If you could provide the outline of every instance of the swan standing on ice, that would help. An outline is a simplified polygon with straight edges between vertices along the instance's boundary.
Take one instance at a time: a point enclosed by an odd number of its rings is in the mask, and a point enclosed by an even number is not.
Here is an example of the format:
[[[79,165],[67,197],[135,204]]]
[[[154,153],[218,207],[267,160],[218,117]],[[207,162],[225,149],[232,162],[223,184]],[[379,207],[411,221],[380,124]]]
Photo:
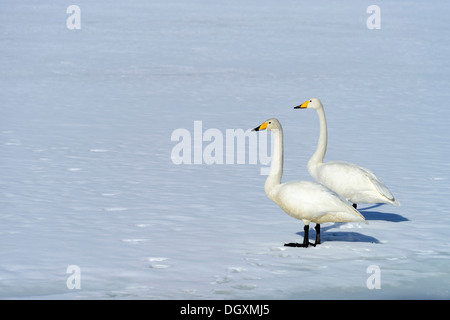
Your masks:
[[[309,244],[313,245],[320,244],[320,223],[331,222],[365,222],[364,217],[354,208],[348,204],[334,192],[322,185],[315,182],[307,181],[294,181],[281,184],[281,180],[283,171],[283,133],[281,125],[277,119],[270,119],[252,130],[257,131],[268,129],[274,136],[274,148],[272,156],[270,172],[265,183],[265,191],[268,197],[289,215],[304,222],[304,236],[303,243],[289,243],[284,246],[302,247],[308,247]],[[314,244],[309,242],[309,222],[316,223],[316,241]]]
[[[353,207],[356,208],[358,203],[385,203],[399,206],[400,202],[396,199],[387,187],[377,178],[373,172],[363,167],[348,162],[338,161],[323,162],[327,146],[327,127],[325,115],[322,103],[318,98],[313,98],[294,108],[295,109],[302,109],[311,108],[316,110],[318,114],[320,123],[320,134],[317,149],[308,162],[308,170],[311,176],[316,180],[336,192],[349,201],[353,203]]]

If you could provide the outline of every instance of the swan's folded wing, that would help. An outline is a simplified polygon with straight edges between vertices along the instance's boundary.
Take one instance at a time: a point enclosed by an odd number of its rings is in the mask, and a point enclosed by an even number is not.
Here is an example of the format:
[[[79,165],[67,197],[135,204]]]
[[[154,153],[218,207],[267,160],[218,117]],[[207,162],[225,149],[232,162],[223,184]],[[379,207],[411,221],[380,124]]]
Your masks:
[[[400,202],[396,200],[394,196],[391,192],[378,178],[374,173],[367,169],[362,167],[359,168],[365,173],[367,177],[379,193],[383,196],[389,200],[393,202],[393,204],[399,206]]]
[[[370,194],[372,192],[376,192],[387,200],[395,205],[399,205],[399,203],[388,188],[383,184],[373,172],[368,169],[355,164],[343,161],[331,161],[321,165],[319,172],[319,180],[332,189],[338,192],[348,199],[350,199],[356,195]]]

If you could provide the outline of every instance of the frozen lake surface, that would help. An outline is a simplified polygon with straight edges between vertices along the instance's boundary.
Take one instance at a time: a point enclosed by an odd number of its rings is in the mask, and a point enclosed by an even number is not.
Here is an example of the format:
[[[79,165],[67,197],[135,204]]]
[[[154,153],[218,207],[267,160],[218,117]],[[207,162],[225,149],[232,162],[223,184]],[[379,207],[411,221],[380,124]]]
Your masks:
[[[261,1],[130,1],[112,4],[108,1],[79,1],[81,30],[66,28],[67,6],[50,1],[4,1],[0,9],[0,106],[0,299],[361,299],[397,298],[450,299],[450,145],[448,136],[450,67],[450,31],[446,14],[450,5],[445,0],[431,3],[377,1],[381,11],[381,30],[371,30],[366,27],[367,5],[357,1],[324,3]],[[283,124],[285,139],[284,181],[311,179],[305,166],[316,147],[319,130],[316,111],[293,110],[294,106],[314,96],[322,99],[328,120],[329,138],[326,160],[346,160],[372,169],[402,203],[402,207],[361,205],[360,210],[369,224],[341,223],[322,225],[322,244],[314,248],[286,248],[283,243],[303,240],[303,222],[292,219],[265,196],[261,162],[238,164],[198,164],[174,164],[171,154],[178,141],[171,141],[173,131],[182,128],[194,135],[194,121],[201,121],[203,131],[221,133],[226,147],[226,130],[250,129],[275,116]],[[379,289],[369,289],[370,265],[380,268]],[[66,285],[78,274],[67,273],[68,265],[79,267],[79,289]],[[211,142],[204,141],[199,152],[204,151]]]

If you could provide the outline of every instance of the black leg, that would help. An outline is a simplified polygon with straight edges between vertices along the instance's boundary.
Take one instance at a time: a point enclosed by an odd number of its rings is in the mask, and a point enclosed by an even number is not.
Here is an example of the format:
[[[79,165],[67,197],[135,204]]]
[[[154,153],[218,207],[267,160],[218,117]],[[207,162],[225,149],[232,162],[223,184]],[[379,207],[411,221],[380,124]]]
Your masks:
[[[302,246],[307,247],[308,247],[309,241],[309,225],[305,225],[304,228],[304,237],[303,241]]]
[[[284,244],[284,246],[295,247],[307,247],[310,245],[314,246],[317,245],[310,242],[309,241],[309,225],[305,225],[304,228],[304,236],[303,243],[290,243]]]
[[[316,236],[315,245],[321,244],[320,243],[320,224],[316,224],[315,228],[316,232]]]
[[[357,208],[357,204],[355,203],[353,203],[353,206],[356,210]]]

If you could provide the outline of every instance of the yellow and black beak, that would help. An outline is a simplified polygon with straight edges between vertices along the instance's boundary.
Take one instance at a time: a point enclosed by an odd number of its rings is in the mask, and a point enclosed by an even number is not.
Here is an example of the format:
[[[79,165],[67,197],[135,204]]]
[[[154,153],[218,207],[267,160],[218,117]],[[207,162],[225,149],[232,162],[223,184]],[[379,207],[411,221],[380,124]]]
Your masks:
[[[266,123],[268,122],[265,122],[263,123],[259,126],[251,130],[253,131],[257,131],[264,130],[266,129],[268,124]]]
[[[293,108],[296,109],[306,109],[310,101],[311,100],[308,100],[306,101],[300,105]]]

